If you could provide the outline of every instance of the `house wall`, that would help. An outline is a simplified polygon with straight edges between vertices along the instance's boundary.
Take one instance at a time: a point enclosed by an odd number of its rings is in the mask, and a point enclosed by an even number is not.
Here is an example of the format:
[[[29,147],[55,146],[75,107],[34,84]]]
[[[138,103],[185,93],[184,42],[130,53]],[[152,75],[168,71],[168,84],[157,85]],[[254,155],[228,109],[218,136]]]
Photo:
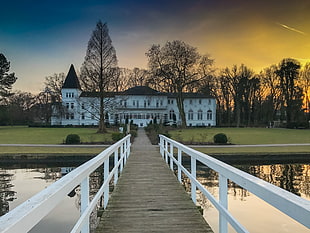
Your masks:
[[[144,127],[156,118],[156,123],[175,124],[180,125],[181,121],[176,99],[162,95],[119,95],[114,97],[106,98],[105,99],[106,122],[112,124],[119,123],[123,124],[127,122],[132,122],[140,127]],[[62,104],[64,108],[64,114],[54,114],[52,120],[52,124],[71,125],[98,125],[99,117],[99,99],[95,97],[79,97],[82,91],[75,89],[62,89]],[[187,126],[216,126],[216,102],[214,98],[186,98],[184,101],[184,106],[187,122]]]

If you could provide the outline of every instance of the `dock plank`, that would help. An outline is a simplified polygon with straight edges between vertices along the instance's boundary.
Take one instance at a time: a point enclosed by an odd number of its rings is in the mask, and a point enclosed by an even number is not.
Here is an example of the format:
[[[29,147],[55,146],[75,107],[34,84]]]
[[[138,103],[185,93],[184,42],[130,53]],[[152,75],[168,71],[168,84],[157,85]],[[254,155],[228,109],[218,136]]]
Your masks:
[[[150,143],[143,129],[138,131],[138,136],[133,144],[131,154],[116,187],[111,196],[109,203],[100,220],[96,233],[107,232],[179,232],[213,232],[190,198],[171,170],[167,166],[160,155],[158,149]]]

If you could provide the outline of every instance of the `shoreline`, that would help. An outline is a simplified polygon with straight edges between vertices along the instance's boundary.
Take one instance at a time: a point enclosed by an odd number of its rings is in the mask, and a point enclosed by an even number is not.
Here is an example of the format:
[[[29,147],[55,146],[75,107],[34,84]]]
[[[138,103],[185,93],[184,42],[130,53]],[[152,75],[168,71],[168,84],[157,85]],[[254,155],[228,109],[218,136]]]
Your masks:
[[[247,153],[231,154],[227,153],[223,154],[219,153],[209,154],[208,155],[214,158],[229,164],[242,164],[249,163],[253,164],[274,163],[296,163],[301,162],[306,163],[310,163],[310,153],[304,153]],[[21,164],[34,163],[38,164],[51,163],[55,163],[60,164],[66,162],[83,163],[97,155],[97,154],[92,153],[31,153],[4,153],[0,155],[0,164]],[[187,157],[182,158],[186,161]],[[188,159],[190,161],[189,156]]]

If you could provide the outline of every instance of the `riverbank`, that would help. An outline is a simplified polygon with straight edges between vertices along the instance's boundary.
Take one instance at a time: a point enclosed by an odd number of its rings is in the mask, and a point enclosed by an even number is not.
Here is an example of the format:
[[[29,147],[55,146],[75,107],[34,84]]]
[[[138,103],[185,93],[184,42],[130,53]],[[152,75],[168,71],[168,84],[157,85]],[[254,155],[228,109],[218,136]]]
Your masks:
[[[310,163],[310,152],[306,152],[274,153],[259,153],[208,153],[208,155],[224,162],[231,164],[247,164],[247,163],[264,165],[262,164],[289,163]],[[31,163],[40,164],[52,163],[54,164],[61,165],[69,162],[82,164],[83,163],[100,153],[101,152],[96,153],[0,153],[0,164],[33,164]],[[183,156],[183,161],[190,158],[186,156]]]

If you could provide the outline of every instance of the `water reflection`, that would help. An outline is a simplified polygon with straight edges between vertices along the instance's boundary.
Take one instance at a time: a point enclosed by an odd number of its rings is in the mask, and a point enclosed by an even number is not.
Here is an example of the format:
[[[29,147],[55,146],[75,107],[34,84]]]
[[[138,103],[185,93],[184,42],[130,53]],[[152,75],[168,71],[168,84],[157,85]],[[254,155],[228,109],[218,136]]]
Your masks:
[[[0,169],[0,217],[9,211],[9,202],[10,202],[17,198],[15,196],[16,192],[12,190],[13,184],[11,183],[14,175],[9,173],[8,171]]]
[[[0,168],[0,216],[3,215],[28,199],[62,177],[61,167],[51,167],[45,166],[42,168],[35,166],[30,169],[28,164],[27,168],[12,169],[10,168]],[[55,232],[59,233],[64,232],[70,232],[79,217],[80,209],[80,188],[79,186],[74,189],[74,195],[65,197],[63,201],[49,214],[40,221],[30,232],[34,233],[45,232],[43,233]],[[102,176],[103,170],[102,166],[90,175],[90,198],[92,198],[97,192],[103,181]],[[95,229],[98,221],[96,210],[92,213],[91,222],[91,230]],[[102,207],[101,202],[98,204],[98,208]]]
[[[228,181],[228,197],[229,209],[231,212],[238,220],[242,224],[251,232],[294,232],[305,233],[310,231],[308,229],[260,199],[253,194],[230,181]],[[273,164],[271,165],[234,165],[239,169],[251,174],[306,199],[310,200],[310,164]],[[218,174],[214,171],[200,164],[197,167],[197,179],[218,199]],[[203,213],[207,221],[211,226],[214,232],[218,232],[218,212],[204,195],[197,190],[197,202],[203,209]],[[188,178],[183,177],[183,182],[187,192],[190,193],[190,183]],[[230,232],[235,232],[230,227]]]

